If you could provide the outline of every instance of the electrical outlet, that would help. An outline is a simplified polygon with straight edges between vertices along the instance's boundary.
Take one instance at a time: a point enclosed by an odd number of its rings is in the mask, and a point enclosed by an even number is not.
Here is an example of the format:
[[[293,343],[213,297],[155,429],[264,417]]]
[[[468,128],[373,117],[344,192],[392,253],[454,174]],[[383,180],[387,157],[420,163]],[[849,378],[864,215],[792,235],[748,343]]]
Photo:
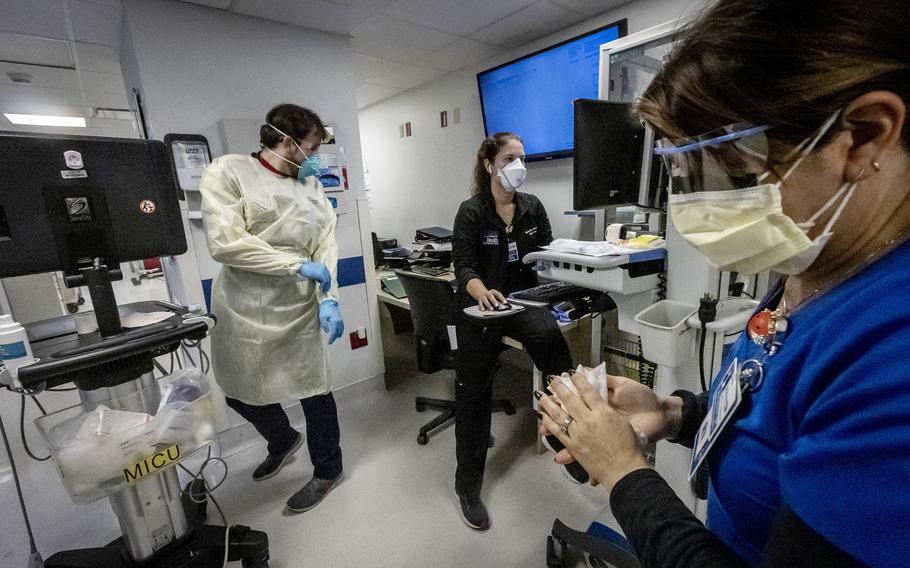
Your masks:
[[[441,128],[444,128],[448,126],[448,114],[446,110],[440,112],[440,124]]]
[[[455,107],[453,111],[453,123],[458,125],[461,121],[460,112],[460,107]]]

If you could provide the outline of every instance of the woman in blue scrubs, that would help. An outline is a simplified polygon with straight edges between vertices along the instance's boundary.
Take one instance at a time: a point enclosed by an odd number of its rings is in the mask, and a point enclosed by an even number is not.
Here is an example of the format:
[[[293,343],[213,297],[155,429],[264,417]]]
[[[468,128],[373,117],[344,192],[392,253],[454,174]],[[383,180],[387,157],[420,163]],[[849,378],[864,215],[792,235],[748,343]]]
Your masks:
[[[910,99],[910,11],[901,0],[798,2],[787,0],[719,0],[688,28],[684,38],[639,102],[638,113],[661,137],[656,149],[671,174],[670,216],[678,231],[719,269],[748,273],[770,270],[782,275],[729,353],[708,394],[678,392],[664,398],[627,379],[612,377],[607,402],[584,383],[577,397],[555,381],[550,386],[563,404],[543,396],[542,428],[559,436],[567,449],[557,459],[578,461],[611,492],[611,508],[645,566],[910,566],[910,205],[910,131],[907,127],[907,104]],[[705,427],[715,441],[705,454],[710,473],[707,527],[696,519],[643,457],[637,434],[698,447],[705,437],[698,429],[709,412],[730,419],[724,428]]]

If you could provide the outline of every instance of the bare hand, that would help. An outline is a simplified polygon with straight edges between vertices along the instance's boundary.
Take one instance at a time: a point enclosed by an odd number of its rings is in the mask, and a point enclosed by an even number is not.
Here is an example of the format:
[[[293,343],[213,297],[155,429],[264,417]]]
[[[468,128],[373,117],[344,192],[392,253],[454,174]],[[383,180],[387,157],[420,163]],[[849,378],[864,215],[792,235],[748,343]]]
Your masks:
[[[498,290],[492,289],[487,290],[476,298],[480,311],[492,310],[502,304],[506,304],[506,298]]]
[[[674,435],[679,422],[680,416],[676,416],[674,412],[677,408],[673,401],[659,397],[653,390],[637,381],[623,377],[608,375],[608,403],[617,412],[628,419],[635,430],[645,437],[647,442],[654,442]],[[678,409],[681,415],[681,398],[679,402]]]
[[[565,446],[567,455],[556,456],[563,460],[574,457],[589,473],[592,478],[610,488],[623,477],[633,471],[650,467],[640,447],[639,437],[628,418],[612,408],[580,374],[570,377],[581,396],[576,396],[559,381],[552,381],[549,388],[557,395],[568,410],[568,415],[551,396],[543,395],[540,400],[543,424],[549,433],[555,435]],[[565,426],[569,433],[563,431]]]

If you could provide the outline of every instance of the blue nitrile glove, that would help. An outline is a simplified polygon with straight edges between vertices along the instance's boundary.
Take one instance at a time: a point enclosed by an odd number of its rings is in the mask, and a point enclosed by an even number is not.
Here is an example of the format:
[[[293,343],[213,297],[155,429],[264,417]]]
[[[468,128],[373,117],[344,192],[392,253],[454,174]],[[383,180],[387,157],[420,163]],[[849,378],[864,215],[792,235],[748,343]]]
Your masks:
[[[328,341],[330,345],[341,336],[344,331],[344,323],[339,310],[336,300],[325,300],[320,304],[319,311],[319,319],[323,331],[329,335]]]
[[[319,284],[323,293],[327,293],[331,287],[331,274],[325,264],[318,262],[304,262],[298,270],[298,275],[304,278],[312,280]]]

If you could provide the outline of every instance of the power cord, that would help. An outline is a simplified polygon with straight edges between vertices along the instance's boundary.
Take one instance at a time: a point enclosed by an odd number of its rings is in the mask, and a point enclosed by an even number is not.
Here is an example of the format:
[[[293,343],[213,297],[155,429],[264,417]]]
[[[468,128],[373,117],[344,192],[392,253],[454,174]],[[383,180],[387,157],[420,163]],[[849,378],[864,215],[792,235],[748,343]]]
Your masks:
[[[22,442],[24,450],[31,459],[38,462],[44,462],[51,459],[51,455],[41,458],[37,457],[31,450],[28,444],[25,431],[26,396],[25,394],[21,396],[20,416],[19,425]],[[46,411],[38,400],[33,395],[31,398],[36,404],[43,415],[47,415]]]
[[[14,482],[21,510],[26,527],[30,547],[29,564],[29,568],[36,568],[44,566],[43,560],[37,549],[33,533],[24,499],[16,464],[4,424],[0,417],[0,430],[9,461]]]
[[[706,378],[704,361],[705,353],[705,347],[707,332],[706,325],[716,319],[717,311],[717,299],[706,293],[700,301],[698,312],[698,316],[701,327],[701,332],[699,352],[699,371],[702,390],[707,392],[708,388]],[[707,459],[699,467],[693,480],[693,489],[697,498],[702,499],[706,499],[708,494],[709,472]]]
[[[718,300],[712,297],[709,293],[705,293],[700,302],[698,313],[698,318],[701,325],[701,333],[699,351],[699,372],[702,391],[708,390],[704,365],[705,347],[707,332],[706,325],[716,319],[717,310],[716,308]]]
[[[192,477],[192,481],[188,485],[189,491],[184,490],[183,494],[187,496],[193,503],[202,504],[210,500],[215,506],[225,527],[225,535],[223,568],[227,568],[229,554],[230,532],[232,525],[228,524],[226,516],[213,494],[227,479],[228,471],[228,467],[225,461],[221,458],[212,456],[211,446],[209,446],[206,460],[202,464],[199,469],[195,474],[183,465],[178,463],[179,468]],[[220,480],[211,488],[204,476],[205,469],[212,463],[220,463],[224,468],[223,474]],[[200,481],[204,489],[202,493],[194,493],[192,489],[197,485]]]

